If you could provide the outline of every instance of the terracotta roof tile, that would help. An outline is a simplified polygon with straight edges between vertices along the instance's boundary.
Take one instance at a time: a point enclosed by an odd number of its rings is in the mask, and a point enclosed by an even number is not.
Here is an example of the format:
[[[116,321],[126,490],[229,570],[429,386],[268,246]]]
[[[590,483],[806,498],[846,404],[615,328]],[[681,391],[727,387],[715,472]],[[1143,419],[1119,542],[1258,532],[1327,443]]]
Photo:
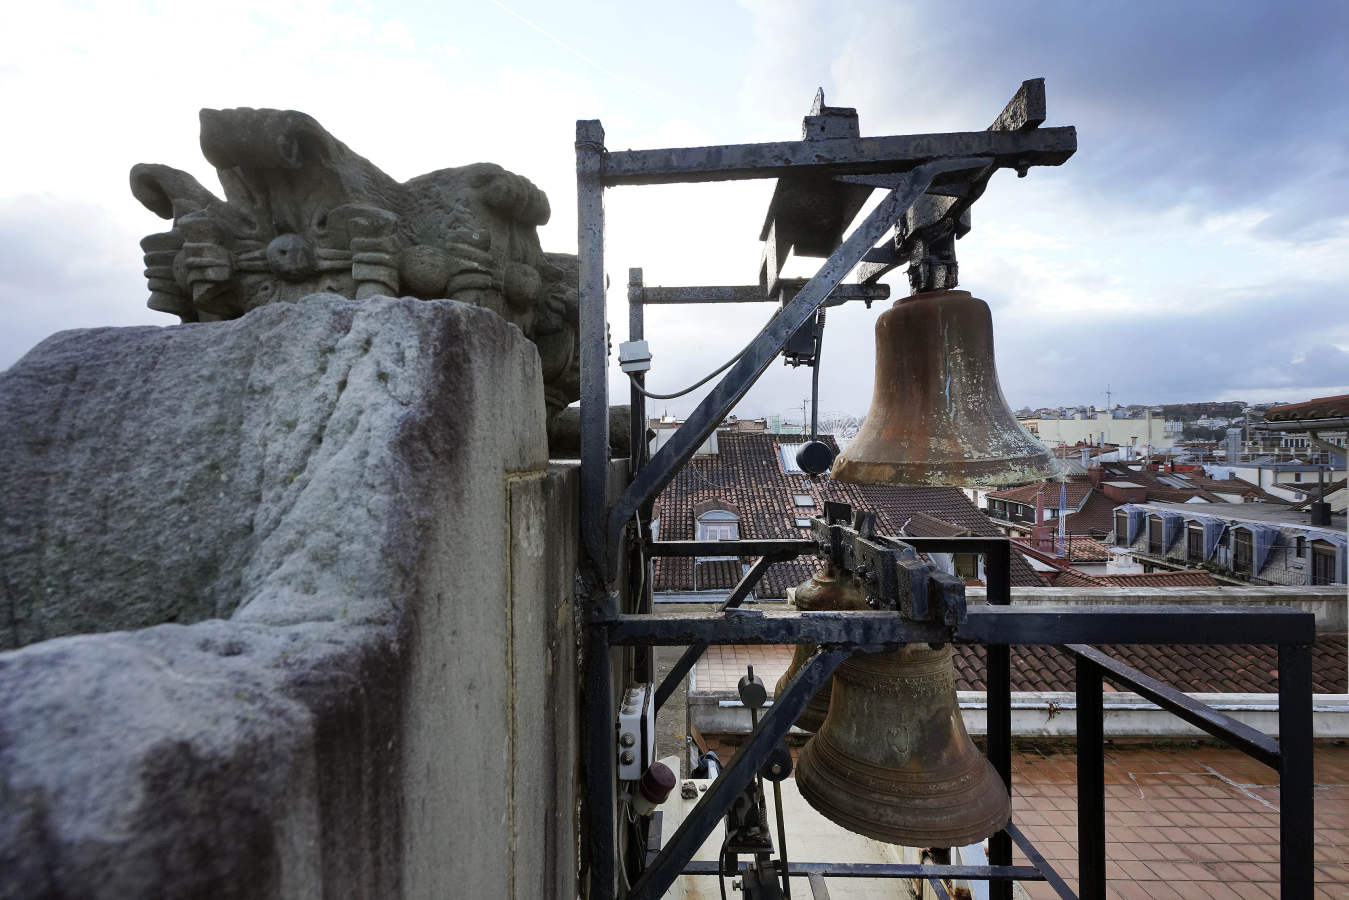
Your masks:
[[[977,536],[1001,536],[996,526],[957,488],[848,484],[784,472],[777,448],[780,443],[800,443],[801,437],[759,433],[718,432],[718,454],[696,456],[677,474],[656,500],[655,513],[660,522],[659,538],[663,540],[690,540],[694,538],[694,507],[712,500],[737,509],[741,539],[802,537],[807,531],[795,525],[796,518],[820,515],[825,501],[839,501],[875,511],[879,532],[898,535],[902,526],[955,529]],[[760,597],[784,597],[786,589],[805,581],[819,564],[811,557],[770,566],[757,592]],[[655,560],[655,591],[692,591],[694,562],[690,559],[664,558]],[[1043,586],[1043,582],[1019,554],[1013,554],[1012,585]],[[739,576],[720,570],[718,586],[732,587]],[[810,494],[813,506],[796,506],[795,494]],[[831,435],[820,438],[838,451]],[[697,586],[702,590],[705,586],[701,567]]]
[[[1329,418],[1349,415],[1349,393],[1326,397],[1316,398],[1298,403],[1278,406],[1266,411],[1265,416],[1266,421],[1274,422],[1298,419]]]
[[[1160,681],[1190,693],[1277,693],[1277,647],[1265,645],[1103,645],[1099,648],[1116,659]],[[1052,646],[1012,646],[1011,653],[1013,691],[1074,691],[1074,662],[1068,652]],[[1313,682],[1316,693],[1345,693],[1349,660],[1345,634],[1319,635],[1313,649]],[[958,690],[986,690],[985,648],[981,645],[957,645],[955,659]]]
[[[1215,586],[1221,584],[1206,570],[1161,571],[1150,573],[1144,573],[1109,575],[1099,575],[1094,577],[1101,583],[1108,586],[1131,587]]]

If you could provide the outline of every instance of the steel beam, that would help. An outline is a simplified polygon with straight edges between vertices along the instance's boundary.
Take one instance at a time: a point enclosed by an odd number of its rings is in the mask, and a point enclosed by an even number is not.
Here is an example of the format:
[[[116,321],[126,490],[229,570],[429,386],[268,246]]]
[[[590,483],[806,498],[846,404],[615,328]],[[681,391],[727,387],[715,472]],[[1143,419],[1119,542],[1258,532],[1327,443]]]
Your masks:
[[[930,162],[968,157],[991,157],[994,166],[1018,168],[1030,165],[1061,165],[1077,150],[1076,128],[1068,126],[1021,131],[983,131],[813,140],[645,150],[611,151],[604,158],[602,176],[605,186],[702,182],[804,175],[854,175],[905,172]]]
[[[1039,852],[1032,842],[1013,824],[1009,824],[1005,831],[1022,851],[1041,876],[1058,894],[1062,900],[1078,900],[1076,895],[1052,866]]]
[[[587,640],[584,684],[585,698],[585,752],[583,761],[585,777],[585,838],[589,880],[588,900],[608,900],[616,895],[616,866],[619,862],[618,837],[616,818],[615,720],[612,691],[610,650],[602,628],[592,626]]]
[[[987,756],[1003,781],[1010,797],[1012,791],[1011,673],[1010,664],[1010,648],[1006,645],[986,645]],[[985,572],[987,584],[987,603],[1004,608],[1010,604],[1010,576],[1011,544],[1009,539],[999,539],[985,551]],[[991,835],[989,843],[989,861],[995,865],[1010,865],[1012,861],[1012,839],[1007,829]],[[1011,900],[1013,893],[1011,883],[996,882],[990,885],[990,900]],[[987,539],[961,538],[944,540],[974,541]],[[926,545],[939,552],[934,544]]]
[[[1077,656],[1091,661],[1103,672],[1105,678],[1118,686],[1134,692],[1211,735],[1220,739],[1249,756],[1276,770],[1280,769],[1280,751],[1278,741],[1242,722],[1224,714],[1178,690],[1129,667],[1096,648],[1079,644],[1069,644],[1066,649]]]
[[[778,302],[778,294],[767,295],[764,287],[758,284],[738,286],[706,286],[672,287],[650,286],[644,288],[639,302],[648,305],[767,302]],[[846,284],[839,284],[828,296],[824,305],[832,306],[851,301],[873,302],[888,299],[890,292],[889,286],[882,284]],[[783,279],[778,284],[798,289],[807,282],[803,279]]]
[[[619,615],[609,626],[609,640],[615,644],[691,645],[696,644],[789,644],[808,643],[833,646],[848,646],[877,651],[913,641],[942,642],[950,640],[950,629],[939,625],[904,620],[892,612],[762,612],[755,610],[692,614]]]
[[[1314,641],[1315,615],[1283,607],[1238,608],[1234,607],[1123,606],[1085,607],[970,606],[966,620],[956,628],[955,641],[991,644],[1099,644],[1103,643],[1178,644],[1208,644],[1309,642]]]
[[[647,425],[645,396],[639,389],[645,386],[645,373],[638,372],[632,375],[632,386],[630,390],[630,435],[629,478],[642,467],[647,449],[646,433]],[[628,287],[629,321],[629,341],[639,341],[644,339],[643,272],[642,268],[630,268]]]
[[[850,655],[849,651],[826,651],[814,656],[775,701],[744,745],[739,748],[730,764],[711,785],[671,837],[658,856],[633,885],[628,897],[634,900],[652,900],[662,897],[731,806],[735,799],[756,774],[766,754],[782,740],[811,697],[831,677],[838,664]]]
[[[1281,891],[1283,897],[1311,897],[1314,891],[1314,784],[1311,641],[1279,645],[1279,730],[1281,759],[1280,774],[1280,857]]]
[[[1128,606],[1078,608],[977,605],[967,608],[965,621],[951,629],[940,625],[903,619],[892,611],[825,611],[800,613],[769,611],[683,614],[679,613],[621,614],[608,624],[612,644],[652,643],[657,645],[803,643],[874,648],[915,641],[954,641],[989,645],[1134,643],[1167,645],[1192,644],[1311,642],[1314,638],[1314,617],[1311,613],[1277,607],[1246,609],[1226,607]]]
[[[608,581],[611,549],[606,524],[609,453],[609,404],[607,382],[608,343],[605,299],[603,186],[600,176],[604,154],[604,130],[598,120],[581,120],[576,123],[576,153],[578,224],[579,311],[581,403],[581,478],[580,493],[582,545],[591,565]]]
[[[1104,671],[1090,656],[1078,654],[1076,658],[1077,770],[1077,823],[1079,870],[1079,896],[1084,900],[1106,900],[1106,841],[1104,776],[1103,679]]]
[[[833,878],[917,878],[934,877],[946,879],[1044,881],[1040,871],[1031,866],[981,866],[959,865],[831,862],[807,862],[789,861],[788,868],[791,876],[815,875]],[[713,861],[690,861],[680,874],[700,876],[717,874],[717,863]],[[739,865],[740,872],[747,868],[748,863],[743,861]]]
[[[773,361],[789,338],[812,316],[832,290],[897,219],[940,174],[986,165],[987,159],[958,158],[925,163],[906,175],[903,186],[893,189],[841,245],[793,299],[764,328],[727,373],[624,491],[609,514],[609,536],[616,536],[635,510],[662,490]],[[808,142],[816,147],[827,142]]]

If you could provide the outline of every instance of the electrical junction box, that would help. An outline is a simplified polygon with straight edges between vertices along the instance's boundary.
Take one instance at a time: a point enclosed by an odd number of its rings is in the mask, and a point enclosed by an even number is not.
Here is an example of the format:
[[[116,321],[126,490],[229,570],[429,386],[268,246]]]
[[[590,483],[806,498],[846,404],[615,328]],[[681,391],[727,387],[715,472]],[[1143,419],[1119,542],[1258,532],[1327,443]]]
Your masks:
[[[636,685],[626,691],[619,709],[617,739],[618,779],[623,780],[637,780],[655,759],[654,733],[655,715],[653,685],[646,683]]]
[[[642,340],[622,342],[619,346],[619,360],[621,370],[626,373],[644,372],[650,370],[652,357],[647,342]]]

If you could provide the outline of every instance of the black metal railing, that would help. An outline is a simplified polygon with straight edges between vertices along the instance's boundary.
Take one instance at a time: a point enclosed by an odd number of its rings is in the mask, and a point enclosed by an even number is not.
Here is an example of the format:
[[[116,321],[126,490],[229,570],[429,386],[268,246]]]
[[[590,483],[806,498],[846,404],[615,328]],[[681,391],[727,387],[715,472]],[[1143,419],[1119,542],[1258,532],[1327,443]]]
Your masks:
[[[988,605],[972,605],[953,636],[957,642],[985,644],[987,665],[987,755],[1012,793],[1011,644],[1062,645],[1077,660],[1079,884],[1077,894],[1014,823],[990,838],[988,867],[792,861],[790,874],[821,877],[959,878],[988,881],[991,900],[1010,900],[1014,881],[1044,881],[1063,898],[1104,899],[1106,887],[1106,830],[1103,679],[1134,692],[1280,772],[1281,885],[1285,896],[1310,896],[1312,889],[1313,801],[1310,649],[1314,636],[1314,615],[1284,608],[1247,609],[1173,606],[1065,608],[1011,605],[1010,566],[1012,543],[1006,538],[905,538],[919,552],[976,553],[984,556]],[[914,641],[950,639],[950,630],[883,612],[834,613],[736,612],[736,598],[744,599],[771,562],[815,551],[813,540],[744,541],[740,553],[761,558],[716,612],[697,614],[628,614],[593,629],[606,645],[687,645],[677,669],[657,691],[663,702],[710,644],[816,643],[825,647],[768,710],[734,758],[623,897],[661,897],[679,875],[716,874],[715,864],[691,860],[771,749],[784,736],[810,696],[849,654]],[[1279,645],[1280,740],[1272,738],[1112,658],[1091,645],[1104,643],[1183,644],[1263,643]],[[652,542],[651,555],[694,556],[704,550],[697,541]],[[592,830],[604,817],[592,817],[591,857],[619,858],[614,838]],[[613,786],[590,784],[589,805],[614,803]],[[1013,844],[1021,848],[1031,865],[1013,866]],[[600,690],[599,679],[592,674],[588,690]],[[592,897],[608,896],[592,882]]]

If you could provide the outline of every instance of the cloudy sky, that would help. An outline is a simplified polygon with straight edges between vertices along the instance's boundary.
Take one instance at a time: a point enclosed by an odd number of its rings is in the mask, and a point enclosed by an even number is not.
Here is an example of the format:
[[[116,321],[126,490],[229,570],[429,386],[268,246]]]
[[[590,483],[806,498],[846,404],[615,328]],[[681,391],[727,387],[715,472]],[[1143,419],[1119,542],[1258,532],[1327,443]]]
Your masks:
[[[614,149],[794,139],[817,85],[831,104],[858,107],[863,135],[984,129],[1026,77],[1046,77],[1050,125],[1077,125],[1080,151],[1063,167],[1033,169],[1025,180],[1000,172],[973,211],[973,232],[958,244],[962,284],[993,307],[1001,383],[1012,406],[1105,402],[1148,403],[1209,399],[1294,400],[1349,390],[1349,5],[1342,2],[1053,3],[754,0],[661,4],[454,0],[412,4],[239,0],[210,13],[197,3],[21,3],[7,13],[0,65],[0,107],[6,127],[0,181],[0,369],[49,333],[64,328],[173,322],[146,308],[138,239],[161,226],[128,192],[127,171],[136,162],[163,162],[218,184],[196,145],[199,107],[300,108],[397,179],[485,159],[533,179],[552,198],[553,219],[542,231],[545,249],[575,251],[574,120],[599,117]],[[607,193],[611,323],[626,334],[626,269],[641,265],[650,284],[745,284],[755,280],[760,249],[756,240],[772,182],[614,189]],[[681,389],[738,351],[770,314],[769,307],[655,308],[648,313],[655,391]],[[874,307],[831,310],[821,376],[822,410],[861,414],[871,398]],[[739,408],[742,415],[799,415],[810,373],[775,365]],[[667,405],[675,415],[689,411],[702,392]],[[902,272],[890,279],[897,295],[907,289]]]

